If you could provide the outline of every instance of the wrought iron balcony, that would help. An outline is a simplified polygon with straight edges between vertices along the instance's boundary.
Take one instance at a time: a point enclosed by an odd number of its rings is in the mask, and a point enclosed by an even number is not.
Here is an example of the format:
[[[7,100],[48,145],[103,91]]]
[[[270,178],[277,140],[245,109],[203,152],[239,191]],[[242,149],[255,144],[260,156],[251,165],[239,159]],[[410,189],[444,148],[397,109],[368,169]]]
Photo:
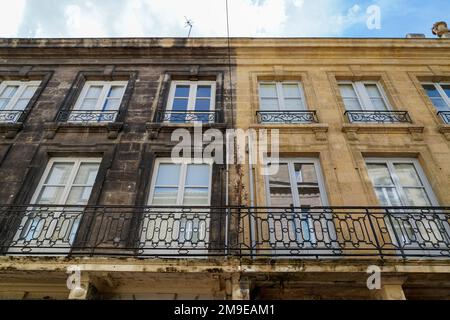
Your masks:
[[[350,122],[355,123],[413,123],[407,111],[382,111],[374,110],[372,111],[346,111],[345,114],[348,118]]]
[[[21,122],[19,121],[22,116],[24,112],[19,110],[13,110],[9,111],[0,111],[0,123],[14,123]]]
[[[119,111],[110,111],[88,110],[69,110],[65,111],[60,111],[58,114],[57,119],[59,122],[82,123],[94,123],[115,122],[118,112]]]
[[[450,124],[450,111],[442,111],[438,112],[438,114],[446,124]]]
[[[209,123],[220,123],[221,121],[220,117],[221,113],[219,110],[207,111],[175,111],[165,110],[163,111],[158,111],[157,118],[159,122],[180,123],[192,123],[196,122]]]
[[[354,257],[369,259],[450,259],[450,208],[431,207],[427,208],[409,207],[381,208],[356,207],[294,208],[213,207],[178,207],[72,206],[2,206],[0,210],[0,255],[85,256],[114,256],[178,258],[225,257],[299,259],[330,259]]]
[[[314,123],[319,123],[316,111],[257,111],[257,116],[259,124],[260,123],[276,124],[280,123],[291,124]]]

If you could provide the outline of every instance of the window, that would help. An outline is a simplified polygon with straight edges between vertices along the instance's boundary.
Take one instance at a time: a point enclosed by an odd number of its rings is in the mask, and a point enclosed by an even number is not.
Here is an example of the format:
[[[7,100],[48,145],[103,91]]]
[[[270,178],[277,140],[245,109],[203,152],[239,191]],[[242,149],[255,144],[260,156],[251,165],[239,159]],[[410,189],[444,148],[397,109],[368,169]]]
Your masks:
[[[423,83],[422,85],[428,96],[431,100],[433,104],[436,108],[438,112],[446,123],[450,123],[450,83]]]
[[[31,201],[32,205],[27,209],[27,214],[23,217],[19,230],[15,236],[13,243],[20,248],[26,247],[31,253],[50,253],[55,252],[59,254],[69,252],[75,239],[85,206],[88,202],[96,179],[101,159],[95,158],[52,158],[49,162],[33,197]],[[16,253],[17,249],[12,245],[9,253]]]
[[[260,104],[260,111],[297,111],[306,110],[306,105],[303,90],[300,83],[296,82],[259,82]]]
[[[339,82],[339,86],[344,103],[347,111],[388,111],[390,108],[388,101],[379,83],[375,82]]]
[[[108,82],[88,81],[85,84],[73,109],[68,116],[67,121],[72,122],[114,122],[117,116],[125,91],[127,85],[127,81],[112,81]]]
[[[437,201],[425,176],[416,159],[368,159],[367,162],[368,172],[376,192],[378,198],[382,206],[429,206],[438,205]]]
[[[31,203],[43,205],[87,205],[98,171],[101,159],[93,158],[80,159],[60,158],[55,158],[50,161],[33,199]]]
[[[0,122],[17,122],[28,105],[30,100],[34,95],[40,85],[40,81],[5,81],[0,84]]]
[[[172,163],[171,159],[159,159],[156,164],[149,201],[149,205],[167,206],[176,205],[180,206],[184,205],[191,206],[208,206],[210,203],[210,197],[212,166],[210,163],[197,164],[187,160],[182,163]]]
[[[216,122],[215,103],[215,83],[211,81],[173,81],[171,85],[169,99],[165,115],[163,121],[172,122],[178,122],[182,123],[189,122]]]

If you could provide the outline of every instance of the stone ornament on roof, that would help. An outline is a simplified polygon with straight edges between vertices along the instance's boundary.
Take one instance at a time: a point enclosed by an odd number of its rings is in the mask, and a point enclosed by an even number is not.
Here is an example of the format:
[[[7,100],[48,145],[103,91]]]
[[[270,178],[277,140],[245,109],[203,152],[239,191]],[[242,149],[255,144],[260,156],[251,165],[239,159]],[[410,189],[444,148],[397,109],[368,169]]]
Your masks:
[[[436,35],[441,38],[450,38],[450,31],[446,22],[442,21],[441,21],[434,24],[432,30],[433,34]]]

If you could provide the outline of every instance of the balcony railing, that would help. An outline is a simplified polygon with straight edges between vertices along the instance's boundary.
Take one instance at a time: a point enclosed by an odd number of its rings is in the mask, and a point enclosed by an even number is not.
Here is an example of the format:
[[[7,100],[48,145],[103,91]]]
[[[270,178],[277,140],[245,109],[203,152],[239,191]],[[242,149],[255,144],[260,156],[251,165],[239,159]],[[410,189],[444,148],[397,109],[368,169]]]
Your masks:
[[[68,110],[66,111],[61,111],[58,113],[57,120],[60,122],[83,123],[94,123],[111,122],[115,122],[118,112],[119,111],[110,111],[88,110]]]
[[[314,123],[319,123],[316,111],[257,111],[257,117],[259,123],[269,123],[276,124],[280,123],[291,124]]]
[[[221,121],[220,117],[221,113],[219,110],[207,111],[175,111],[166,110],[158,112],[157,117],[159,122],[180,123],[192,123],[196,122],[209,123],[220,123]]]
[[[438,114],[446,124],[450,124],[450,111],[442,111],[438,112]]]
[[[413,123],[407,111],[379,111],[375,110],[373,111],[346,111],[345,114],[348,118],[350,122],[355,123]]]
[[[381,259],[415,259],[419,258],[450,259],[450,208],[429,208],[407,207],[383,208],[353,207],[343,208],[264,208],[242,207],[204,207],[190,208],[103,206],[82,207],[70,206],[0,206],[0,255],[86,256],[163,257],[169,258],[222,257],[308,259],[323,259],[353,257]]]
[[[10,111],[0,111],[0,123],[17,123],[22,116],[24,112],[19,110],[12,110]]]

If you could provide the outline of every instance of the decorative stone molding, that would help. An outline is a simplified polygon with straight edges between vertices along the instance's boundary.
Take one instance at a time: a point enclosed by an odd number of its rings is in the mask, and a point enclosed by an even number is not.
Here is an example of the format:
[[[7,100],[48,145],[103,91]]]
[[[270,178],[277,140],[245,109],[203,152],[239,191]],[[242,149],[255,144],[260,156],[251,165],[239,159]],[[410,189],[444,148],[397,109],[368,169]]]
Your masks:
[[[350,124],[344,124],[342,128],[342,132],[346,134],[349,141],[358,141],[358,134],[379,134],[402,133],[407,133],[412,136],[412,140],[417,141],[423,141],[424,126],[407,124]]]
[[[438,126],[438,131],[445,136],[446,139],[450,141],[450,125],[448,124],[442,124]]]
[[[327,135],[330,127],[326,124],[321,123],[303,124],[285,124],[279,123],[281,124],[258,124],[252,125],[248,128],[257,130],[260,129],[268,129],[266,130],[276,129],[280,130],[280,133],[287,131],[290,131],[294,135],[298,133],[313,133],[317,141],[327,141],[328,137]]]
[[[47,139],[53,139],[57,132],[78,132],[82,133],[86,132],[95,133],[99,133],[103,132],[106,133],[108,139],[112,140],[117,139],[119,134],[122,129],[124,124],[122,122],[104,123],[87,123],[83,124],[73,123],[48,122],[44,124],[44,137]]]
[[[441,21],[434,24],[432,29],[432,33],[440,38],[450,38],[450,31],[446,22],[445,21]]]
[[[21,131],[23,128],[23,124],[21,123],[1,123],[0,126],[0,133],[3,133],[3,137],[6,139],[14,139],[20,130]]]

